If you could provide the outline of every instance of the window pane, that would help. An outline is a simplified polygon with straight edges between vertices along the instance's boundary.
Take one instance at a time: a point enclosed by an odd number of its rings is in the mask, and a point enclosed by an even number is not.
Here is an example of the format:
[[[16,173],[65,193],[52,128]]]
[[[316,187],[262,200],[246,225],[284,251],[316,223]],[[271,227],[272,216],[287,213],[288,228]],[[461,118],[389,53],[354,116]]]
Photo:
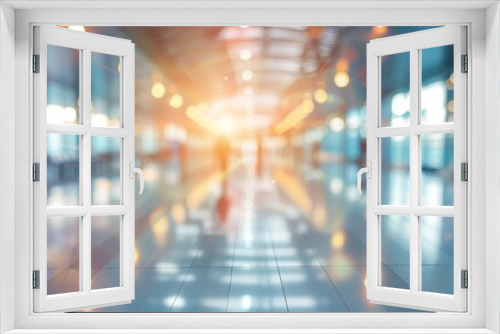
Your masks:
[[[80,50],[57,46],[47,45],[47,123],[66,124],[78,124],[79,120],[79,86]]]
[[[47,295],[74,292],[80,291],[79,282],[79,254],[80,250],[79,239],[80,217],[49,217],[47,220]]]
[[[410,265],[410,216],[381,216],[381,286],[404,289],[409,289]]]
[[[454,219],[450,217],[421,217],[422,279],[422,291],[449,294],[453,294],[454,274]]]
[[[381,164],[380,168],[381,172],[381,205],[410,205],[410,171],[409,167],[410,159],[410,141],[408,136],[381,138]]]
[[[93,136],[91,140],[92,156],[92,169],[91,173],[92,185],[92,205],[119,205],[121,196],[120,177],[121,165],[120,152],[121,138],[103,137]]]
[[[405,53],[394,54],[381,57],[381,127],[400,126],[410,126],[410,52],[403,52]]]
[[[453,117],[454,85],[453,81],[454,61],[454,54],[453,45],[449,45],[421,50],[422,83],[421,98],[421,124],[436,124],[448,122],[453,122]]]
[[[80,205],[79,192],[79,181],[80,177],[79,168],[79,143],[80,139],[78,135],[72,135],[49,133],[47,135],[47,206],[75,206]]]
[[[121,108],[120,89],[120,57],[100,53],[92,52],[91,61],[91,99],[92,103],[91,126],[102,127],[120,127],[120,112]]]
[[[421,135],[421,153],[422,169],[421,192],[421,205],[428,206],[454,206],[454,134],[431,134],[431,135]]]
[[[120,286],[120,234],[121,216],[93,216],[91,220],[91,258],[92,276],[91,289],[100,289]]]

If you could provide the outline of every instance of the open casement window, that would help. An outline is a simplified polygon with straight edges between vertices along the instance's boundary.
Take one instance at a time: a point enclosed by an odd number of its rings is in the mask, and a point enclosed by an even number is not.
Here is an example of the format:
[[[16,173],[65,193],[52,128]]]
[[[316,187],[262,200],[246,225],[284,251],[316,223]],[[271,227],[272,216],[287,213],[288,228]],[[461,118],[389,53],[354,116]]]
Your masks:
[[[34,55],[33,59],[34,101],[34,256],[33,287],[35,312],[70,311],[127,303],[134,299],[134,185],[134,172],[143,173],[135,167],[134,126],[134,45],[129,41],[61,28],[40,26],[34,28]]]
[[[367,297],[372,303],[435,311],[466,311],[467,291],[463,279],[467,274],[467,216],[467,181],[467,141],[466,113],[467,99],[466,27],[453,26],[433,29],[392,37],[373,40],[367,46],[367,177]],[[436,78],[436,68],[447,65],[441,59],[448,59],[449,76]]]

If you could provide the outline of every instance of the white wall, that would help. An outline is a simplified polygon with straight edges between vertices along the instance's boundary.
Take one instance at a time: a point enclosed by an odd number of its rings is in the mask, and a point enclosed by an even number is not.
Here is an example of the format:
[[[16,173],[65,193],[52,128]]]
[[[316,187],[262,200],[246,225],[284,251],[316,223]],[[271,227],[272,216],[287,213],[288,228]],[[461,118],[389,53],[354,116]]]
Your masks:
[[[487,287],[486,302],[486,327],[496,332],[500,332],[500,325],[498,321],[500,294],[500,246],[499,242],[500,238],[500,122],[500,23],[499,3],[495,3],[488,8],[486,14],[486,120],[486,169],[487,181],[485,189],[486,193],[486,218],[488,222],[486,233],[486,277],[496,277],[496,284]]]
[[[4,3],[0,3],[0,103],[2,107],[0,111],[0,150],[1,154],[0,163],[0,261],[2,272],[0,283],[0,333],[14,328],[14,259],[13,254],[14,250],[15,194],[11,192],[15,187],[14,169],[15,159],[14,139],[15,134],[14,89],[15,70],[13,65],[15,57],[15,11],[9,6]]]

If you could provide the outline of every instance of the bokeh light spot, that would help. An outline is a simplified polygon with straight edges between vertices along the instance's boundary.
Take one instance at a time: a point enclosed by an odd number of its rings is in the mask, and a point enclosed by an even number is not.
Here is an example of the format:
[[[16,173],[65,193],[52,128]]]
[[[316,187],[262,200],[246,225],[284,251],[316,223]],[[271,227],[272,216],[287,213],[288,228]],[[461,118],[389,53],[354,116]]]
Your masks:
[[[165,95],[166,89],[163,83],[159,82],[157,82],[153,84],[151,89],[151,93],[154,98],[159,99],[163,97]]]
[[[328,98],[328,94],[327,93],[324,89],[320,88],[319,88],[314,91],[314,98],[318,103],[322,104],[326,102]]]
[[[246,61],[250,60],[252,56],[252,52],[250,50],[244,49],[245,50],[241,50],[239,54],[240,59]]]
[[[242,79],[245,81],[250,81],[253,77],[253,72],[249,70],[244,70],[242,73]]]
[[[330,127],[332,131],[336,132],[340,132],[344,129],[345,123],[343,119],[339,117],[334,117],[330,122]]]
[[[339,71],[335,74],[334,78],[334,82],[339,88],[343,88],[347,86],[349,84],[350,80],[348,73],[344,71]]]
[[[183,98],[182,96],[178,94],[175,94],[170,98],[169,105],[172,107],[176,109],[178,109],[182,107],[183,103]]]

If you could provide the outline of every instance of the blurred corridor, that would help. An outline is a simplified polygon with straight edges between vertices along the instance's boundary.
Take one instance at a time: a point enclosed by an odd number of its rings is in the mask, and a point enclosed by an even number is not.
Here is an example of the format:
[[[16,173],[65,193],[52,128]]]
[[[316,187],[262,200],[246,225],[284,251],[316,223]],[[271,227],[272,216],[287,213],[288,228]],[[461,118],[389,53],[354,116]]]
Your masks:
[[[356,172],[365,165],[366,143],[366,43],[371,39],[426,29],[421,27],[75,27],[88,31],[132,40],[136,45],[136,161],[145,173],[145,190],[142,196],[136,195],[136,298],[131,304],[88,310],[94,312],[409,312],[413,310],[371,304],[366,298],[366,197],[356,191]],[[422,139],[423,194],[428,205],[453,205],[452,135],[430,135]],[[423,63],[423,95],[434,103],[423,111],[423,118],[439,122],[453,121],[453,50],[443,48],[429,53],[427,63]],[[77,176],[78,139],[49,137],[49,206],[69,202],[78,195]],[[94,204],[116,204],[120,195],[119,145],[106,138],[92,143],[92,199]],[[409,163],[409,144],[405,138],[393,137],[382,143],[383,182],[390,191],[382,196],[384,204],[404,204],[408,197]],[[384,87],[382,121],[388,126],[403,124],[409,119],[409,63],[395,59],[382,69],[391,78]],[[93,287],[109,287],[119,280],[119,233],[113,233],[110,222],[104,222],[92,234],[92,247],[98,250],[92,255]],[[427,281],[429,291],[449,293],[453,255],[453,233],[439,216],[425,237],[430,249],[428,269],[422,275],[440,272],[441,281]],[[72,233],[62,222],[53,222],[48,236],[61,241],[48,251],[54,269],[49,282],[49,292],[71,291],[73,269],[78,267],[78,245],[64,236]],[[398,222],[388,221],[384,277],[385,286],[408,288],[409,275],[406,243],[397,241],[410,235]],[[58,119],[59,110],[77,110],[78,102],[70,82],[62,82],[55,73],[48,85],[53,121],[70,122],[71,118]],[[91,76],[106,83],[101,89],[109,89],[119,71],[119,63],[103,59],[97,60]],[[93,120],[104,126],[116,126],[110,101],[93,101]]]

